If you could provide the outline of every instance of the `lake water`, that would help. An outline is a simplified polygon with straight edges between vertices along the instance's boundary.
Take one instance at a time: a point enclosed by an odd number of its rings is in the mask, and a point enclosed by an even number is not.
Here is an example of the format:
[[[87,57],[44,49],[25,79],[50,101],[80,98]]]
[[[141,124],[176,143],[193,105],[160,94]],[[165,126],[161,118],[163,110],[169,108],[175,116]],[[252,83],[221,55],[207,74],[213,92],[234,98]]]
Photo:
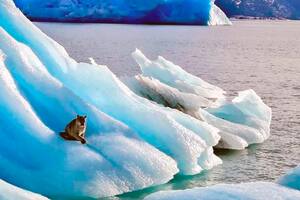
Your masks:
[[[122,195],[118,198],[125,199],[140,199],[151,192],[163,189],[183,189],[220,183],[233,183],[257,181],[275,181],[288,170],[300,163],[300,22],[292,21],[235,21],[233,26],[206,27],[198,26],[165,26],[131,25],[91,24],[69,24],[47,23],[36,23],[42,30],[65,47],[69,54],[78,61],[88,62],[88,57],[93,57],[97,63],[107,65],[118,76],[139,74],[139,69],[131,57],[131,52],[138,48],[151,58],[161,55],[179,65],[191,73],[198,76],[211,83],[219,86],[228,91],[229,95],[236,95],[236,91],[253,88],[273,110],[273,116],[271,128],[271,137],[264,144],[254,145],[243,151],[232,151],[224,150],[215,152],[223,159],[223,165],[218,166],[211,170],[195,176],[178,176],[168,184]]]

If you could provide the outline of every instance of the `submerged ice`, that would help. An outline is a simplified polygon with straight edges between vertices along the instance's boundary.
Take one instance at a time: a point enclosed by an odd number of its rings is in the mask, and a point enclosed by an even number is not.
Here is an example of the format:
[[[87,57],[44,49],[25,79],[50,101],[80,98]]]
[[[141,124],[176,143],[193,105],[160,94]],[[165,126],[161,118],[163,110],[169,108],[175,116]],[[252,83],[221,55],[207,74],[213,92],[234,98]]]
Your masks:
[[[299,190],[300,190],[300,166],[299,166],[294,169],[293,169],[290,171],[285,175],[279,179],[278,183],[284,186],[292,188]]]
[[[300,198],[300,191],[290,189],[279,185],[274,183],[260,182],[252,182],[254,183],[231,184],[222,184],[208,187],[204,187],[185,190],[180,191],[168,191],[158,192],[148,196],[143,200],[230,200],[246,200],[244,199],[255,200],[277,199],[284,200],[296,200]]]
[[[262,182],[255,182],[235,184],[219,184],[212,186],[189,189],[184,190],[166,191],[162,191],[151,194],[147,196],[144,200],[205,200],[228,200],[226,199],[235,200],[253,199],[258,200],[274,199],[287,200],[296,200],[300,199],[300,167],[298,166],[279,179],[278,183]]]
[[[156,60],[152,61],[146,57],[138,49],[131,54],[140,67],[142,74],[131,78],[125,78],[124,81],[132,90],[141,96],[170,108],[176,109],[211,125],[218,129],[221,137],[217,147],[231,149],[245,149],[249,144],[261,143],[269,137],[270,132],[271,114],[271,110],[253,90],[241,91],[233,100],[229,101],[224,90],[216,86],[210,84],[200,78],[188,73],[178,66],[160,56]]]
[[[40,0],[14,0],[17,5],[29,18],[43,21],[86,22],[134,23],[176,24],[190,24],[213,25],[231,24],[231,23],[222,10],[215,5],[213,0],[158,0],[144,1],[122,0],[108,1],[110,0],[100,0],[79,1],[67,0],[63,1],[53,0],[48,1]]]

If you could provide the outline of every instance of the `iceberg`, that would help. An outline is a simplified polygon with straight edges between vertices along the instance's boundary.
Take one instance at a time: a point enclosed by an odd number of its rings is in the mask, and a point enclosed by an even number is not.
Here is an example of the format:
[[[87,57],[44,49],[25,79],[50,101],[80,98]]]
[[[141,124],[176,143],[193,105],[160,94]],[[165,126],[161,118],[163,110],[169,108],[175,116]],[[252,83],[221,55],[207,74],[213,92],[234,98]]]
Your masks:
[[[279,179],[278,183],[284,186],[299,190],[300,190],[300,166],[299,166],[294,169],[293,169],[285,175]]]
[[[204,187],[191,189],[175,191],[164,191],[151,194],[143,199],[146,200],[206,200],[243,200],[247,199],[256,200],[277,199],[284,200],[296,200],[300,198],[300,191],[295,190],[284,187],[274,183],[260,182],[252,182],[254,183],[230,184],[221,184],[213,186],[208,187]]]
[[[210,169],[223,162],[213,152],[213,146],[217,145],[220,139],[219,130],[206,122],[197,119],[182,112],[155,104],[135,94],[124,84],[105,66],[94,63],[78,63],[69,56],[64,48],[46,35],[30,22],[14,4],[12,0],[1,0],[0,8],[0,114],[6,118],[1,118],[0,131],[2,138],[2,144],[0,148],[0,179],[22,188],[50,197],[68,198],[87,197],[97,198],[111,196],[148,187],[165,183],[172,179],[175,174],[196,174],[206,169]],[[88,115],[87,140],[87,145],[82,145],[78,142],[70,142],[62,140],[58,134],[76,114]]]
[[[116,0],[112,1],[106,0],[94,0],[82,1],[66,0],[62,1],[56,0],[45,1],[41,0],[15,0],[16,5],[31,19],[42,21],[78,22],[94,22],[117,23],[135,23],[158,24],[183,24],[206,25],[220,25],[231,24],[231,23],[223,11],[214,4],[214,0],[155,0],[147,1],[125,0]]]
[[[22,189],[12,185],[0,179],[0,199],[7,200],[16,200],[20,199],[25,200],[48,200],[48,198],[42,196],[28,191]]]
[[[0,149],[0,178],[26,189],[50,196],[83,196],[96,197],[109,196],[134,190],[156,184],[163,183],[171,179],[178,171],[175,161],[136,137],[135,133],[126,126],[101,112],[94,107],[85,103],[69,91],[60,83],[48,74],[43,66],[29,49],[25,46],[12,40],[9,35],[0,29],[1,49],[8,54],[2,54],[0,65],[0,83],[1,115],[6,117],[1,120],[0,129],[3,140]],[[71,118],[75,113],[86,112],[90,118],[87,133],[88,145],[84,146],[72,143],[65,142],[56,134],[63,127],[62,123]]]
[[[176,65],[160,56],[155,60],[150,60],[138,49],[131,54],[143,73],[132,78],[124,78],[124,82],[137,94],[152,101],[170,108],[176,109],[213,126],[218,129],[221,139],[216,147],[230,149],[243,149],[252,144],[264,142],[270,135],[270,127],[272,114],[271,110],[252,89],[239,92],[238,96],[230,101],[226,96],[226,92],[222,89],[207,82],[183,70],[180,66]]]

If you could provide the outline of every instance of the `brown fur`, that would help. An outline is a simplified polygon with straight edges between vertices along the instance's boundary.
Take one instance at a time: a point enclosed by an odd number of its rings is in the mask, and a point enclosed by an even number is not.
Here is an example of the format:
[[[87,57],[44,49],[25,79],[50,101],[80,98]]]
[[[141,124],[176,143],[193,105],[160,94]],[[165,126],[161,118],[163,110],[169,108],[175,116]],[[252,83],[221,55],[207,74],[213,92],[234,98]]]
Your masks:
[[[83,144],[87,143],[86,142],[85,138],[86,124],[86,116],[83,116],[77,115],[77,117],[70,122],[65,128],[65,132],[61,132],[60,135],[62,137],[66,140],[75,140],[79,141]]]

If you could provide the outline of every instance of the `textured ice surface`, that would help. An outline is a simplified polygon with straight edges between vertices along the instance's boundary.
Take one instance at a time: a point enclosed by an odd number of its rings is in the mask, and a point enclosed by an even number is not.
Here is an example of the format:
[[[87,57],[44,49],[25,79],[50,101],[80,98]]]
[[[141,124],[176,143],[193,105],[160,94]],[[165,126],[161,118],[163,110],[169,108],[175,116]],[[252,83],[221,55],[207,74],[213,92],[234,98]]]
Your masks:
[[[7,117],[1,120],[0,129],[3,139],[0,156],[0,177],[26,189],[49,195],[82,196],[91,196],[96,197],[113,195],[168,181],[178,170],[174,161],[170,158],[136,137],[134,132],[121,123],[111,118],[83,101],[66,88],[57,80],[50,75],[29,48],[13,40],[4,30],[0,28],[0,47],[6,54],[5,63],[1,60],[0,88],[1,108],[0,114]],[[89,117],[87,136],[89,144],[85,146],[62,141],[57,134],[76,113],[86,113]]]
[[[137,50],[131,54],[141,68],[142,74],[134,77],[133,79],[127,78],[125,80],[126,84],[134,91],[141,96],[168,107],[176,109],[181,111],[207,123],[219,129],[219,133],[221,139],[217,147],[221,148],[236,149],[243,149],[251,144],[257,143],[261,143],[269,137],[270,132],[271,114],[271,110],[252,89],[240,92],[232,101],[226,100],[225,93],[222,89],[212,85],[193,75],[185,71],[179,66],[176,65],[160,56],[156,60],[152,61],[145,57],[141,51]]]
[[[224,98],[225,91],[218,87],[210,84],[199,78],[185,71],[180,67],[169,61],[160,56],[156,60],[152,61],[145,57],[140,50],[136,49],[137,50],[131,54],[140,67],[143,75],[145,76],[152,77],[156,79],[165,84],[178,89],[179,91],[189,93],[195,94],[208,99],[212,101],[216,101]]]
[[[284,200],[296,200],[300,199],[300,193],[299,191],[287,188],[274,183],[258,182],[252,183],[235,184],[229,185],[223,184],[207,187],[197,188],[179,191],[168,191],[158,192],[150,195],[145,198],[145,200],[265,200],[269,199]]]
[[[229,20],[223,12],[216,6],[212,0],[155,0],[147,1],[125,0],[88,0],[82,1],[66,0],[62,1],[54,0],[50,0],[46,1],[42,0],[15,0],[17,5],[29,18],[47,21],[62,21],[85,22],[102,22],[125,23],[145,23],[168,24],[189,24],[218,25],[231,24]]]
[[[133,91],[154,101],[165,106],[177,109],[192,114],[193,111],[197,111],[198,109],[203,108],[214,106],[214,102],[213,102],[208,99],[195,94],[182,92],[175,88],[169,86],[152,77],[148,77],[141,75],[136,75],[133,80],[126,77],[125,76],[124,80],[130,87]]]
[[[289,172],[285,175],[279,179],[278,183],[285,186],[299,190],[300,190],[300,166],[297,167]]]
[[[232,25],[231,21],[227,18],[226,14],[217,6],[214,3],[211,7],[209,15],[209,18],[208,25]]]
[[[85,196],[94,197],[110,196],[168,182],[176,173],[189,174],[195,174],[221,163],[220,159],[214,155],[212,147],[216,145],[220,139],[219,130],[205,122],[201,121],[181,112],[155,104],[135,94],[114,75],[107,67],[95,64],[78,63],[68,56],[64,48],[44,34],[27,19],[15,6],[11,0],[1,0],[0,8],[0,115],[7,117],[1,118],[0,129],[2,140],[0,148],[0,178],[20,187],[48,196],[71,197]],[[87,138],[88,144],[83,146],[78,142],[65,142],[58,136],[58,132],[64,129],[65,125],[77,115],[75,114],[88,114]]]
[[[48,198],[42,196],[28,191],[22,189],[12,185],[0,179],[0,199],[3,200],[47,200]]]

